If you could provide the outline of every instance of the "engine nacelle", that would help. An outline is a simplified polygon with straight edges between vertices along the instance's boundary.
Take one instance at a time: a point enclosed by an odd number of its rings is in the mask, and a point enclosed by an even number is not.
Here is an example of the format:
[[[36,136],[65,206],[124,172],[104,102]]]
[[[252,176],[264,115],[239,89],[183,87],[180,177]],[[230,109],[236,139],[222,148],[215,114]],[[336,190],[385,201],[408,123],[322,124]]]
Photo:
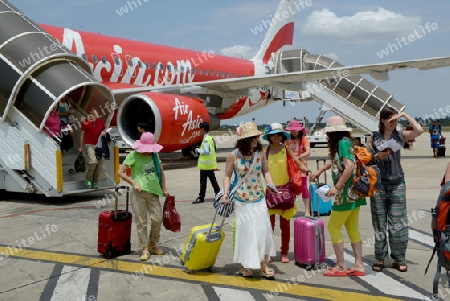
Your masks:
[[[202,122],[210,122],[210,129],[214,129],[220,127],[220,122],[218,118],[209,114],[201,99],[179,95],[146,92],[132,95],[125,99],[119,106],[117,116],[117,124],[120,134],[126,143],[132,146],[134,142],[141,137],[137,129],[137,122],[146,122],[150,124],[152,133],[153,131],[156,141],[163,146],[162,152],[172,152],[189,146],[202,140],[199,125]]]

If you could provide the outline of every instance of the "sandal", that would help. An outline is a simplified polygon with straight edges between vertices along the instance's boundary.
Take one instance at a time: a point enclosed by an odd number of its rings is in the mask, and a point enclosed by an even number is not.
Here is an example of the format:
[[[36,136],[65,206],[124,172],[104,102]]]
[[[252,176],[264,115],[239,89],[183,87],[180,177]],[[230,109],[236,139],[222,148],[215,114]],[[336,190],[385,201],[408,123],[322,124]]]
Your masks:
[[[267,267],[263,268],[265,269],[260,271],[260,276],[266,278],[268,280],[273,280],[275,277],[275,273],[274,269],[270,268],[266,266]]]
[[[331,277],[344,277],[348,276],[347,270],[339,270],[335,268],[330,268],[322,274],[324,275],[322,276]]]
[[[376,272],[381,272],[384,268],[384,266],[385,268],[384,263],[378,262],[376,264],[375,262],[372,266],[372,270]]]
[[[244,277],[252,277],[253,275],[253,271],[250,269],[246,268],[242,266],[239,269],[239,275],[243,276]]]
[[[394,268],[398,270],[400,272],[406,272],[408,269],[407,264],[403,262],[395,262],[392,264],[392,268]]]

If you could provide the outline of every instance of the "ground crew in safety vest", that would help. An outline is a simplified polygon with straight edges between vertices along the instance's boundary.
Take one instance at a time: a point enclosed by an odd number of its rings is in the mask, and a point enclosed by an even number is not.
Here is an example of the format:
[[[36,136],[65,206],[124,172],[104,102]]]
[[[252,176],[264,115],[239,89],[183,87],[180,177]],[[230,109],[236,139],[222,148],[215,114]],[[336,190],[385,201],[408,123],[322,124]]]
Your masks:
[[[213,138],[208,134],[209,130],[209,124],[206,122],[201,122],[199,126],[201,131],[201,135],[203,135],[203,139],[200,148],[195,148],[199,155],[198,162],[198,167],[200,170],[200,191],[199,195],[193,204],[203,203],[205,197],[207,185],[207,179],[208,177],[214,189],[215,195],[220,191],[220,187],[216,179],[215,172],[217,168],[217,164],[215,144]]]

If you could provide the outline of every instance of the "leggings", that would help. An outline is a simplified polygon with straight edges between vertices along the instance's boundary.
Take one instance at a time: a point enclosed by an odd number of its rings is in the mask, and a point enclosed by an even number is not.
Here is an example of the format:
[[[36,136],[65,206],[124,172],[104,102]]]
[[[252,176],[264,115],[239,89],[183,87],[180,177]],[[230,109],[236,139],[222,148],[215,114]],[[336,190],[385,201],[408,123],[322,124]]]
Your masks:
[[[359,222],[359,215],[360,207],[358,207],[353,210],[342,211],[338,211],[332,210],[327,226],[333,244],[340,243],[344,242],[343,236],[341,232],[341,228],[345,223],[346,230],[352,244],[353,243],[361,241],[360,233],[358,228]]]

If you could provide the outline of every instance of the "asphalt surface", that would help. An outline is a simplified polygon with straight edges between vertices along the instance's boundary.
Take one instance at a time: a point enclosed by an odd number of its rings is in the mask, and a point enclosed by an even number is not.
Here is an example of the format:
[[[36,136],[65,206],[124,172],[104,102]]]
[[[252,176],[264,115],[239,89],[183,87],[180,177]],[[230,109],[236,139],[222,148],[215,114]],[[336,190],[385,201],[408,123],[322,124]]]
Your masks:
[[[402,150],[402,163],[406,176],[410,237],[407,254],[408,272],[402,273],[390,267],[392,261],[388,260],[382,273],[374,273],[370,268],[374,261],[373,234],[369,205],[361,209],[360,226],[366,272],[365,277],[324,277],[321,270],[307,270],[295,264],[293,254],[293,230],[288,264],[281,263],[278,255],[270,265],[276,270],[276,279],[271,281],[255,276],[246,280],[236,274],[240,265],[232,262],[232,217],[225,221],[224,231],[226,235],[214,267],[209,271],[187,273],[180,263],[180,254],[192,227],[210,223],[215,212],[212,205],[213,191],[209,184],[206,203],[201,204],[190,204],[198,196],[199,184],[199,173],[194,160],[181,160],[180,152],[161,155],[166,174],[168,191],[175,196],[177,209],[181,216],[182,228],[179,233],[162,229],[160,245],[166,254],[158,256],[153,254],[148,262],[139,262],[140,253],[134,222],[132,228],[132,253],[112,259],[104,259],[97,252],[98,216],[102,211],[113,209],[112,191],[107,190],[60,198],[48,198],[33,195],[1,193],[0,210],[0,300],[202,300],[431,300],[432,281],[437,261],[435,257],[428,273],[424,276],[424,271],[432,252],[433,243],[430,227],[431,215],[429,211],[435,204],[442,176],[449,161],[448,157],[433,159],[427,133],[417,139],[413,150]],[[223,177],[226,156],[233,146],[236,137],[217,139],[219,168],[217,175],[220,184]],[[309,169],[316,170],[315,160],[326,157],[327,149],[323,146],[314,148],[309,161]],[[444,271],[441,278],[440,297],[450,301],[450,292]],[[329,236],[325,229],[327,263],[332,264],[335,258]],[[346,258],[350,267],[353,260],[349,241],[344,230]],[[280,232],[277,226],[274,233],[277,251],[281,242]],[[303,203],[298,201],[298,216],[303,216]],[[124,208],[124,197],[120,198],[120,208]],[[324,222],[328,222],[328,216],[322,216]]]

